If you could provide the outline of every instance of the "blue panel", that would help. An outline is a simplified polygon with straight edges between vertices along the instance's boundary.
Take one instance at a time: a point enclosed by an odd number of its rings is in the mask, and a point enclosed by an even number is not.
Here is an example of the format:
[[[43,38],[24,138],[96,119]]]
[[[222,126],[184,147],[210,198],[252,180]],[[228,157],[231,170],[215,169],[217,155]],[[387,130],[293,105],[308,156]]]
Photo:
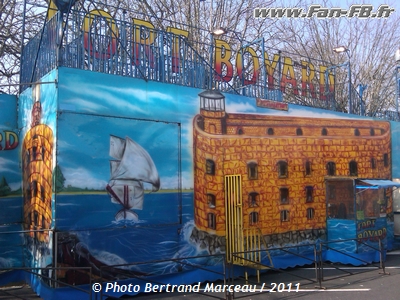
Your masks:
[[[356,239],[356,224],[354,220],[336,219],[328,219],[327,222],[328,241],[346,240],[351,239]],[[329,247],[350,253],[355,253],[357,245],[355,241],[344,241],[346,242],[333,243],[329,243]]]
[[[23,176],[23,186],[24,203],[22,213],[24,225],[22,229],[26,232],[23,236],[24,240],[24,265],[34,267],[46,267],[53,262],[52,244],[53,240],[52,233],[54,212],[53,183],[53,171],[55,167],[56,129],[57,88],[56,83],[57,69],[52,71],[25,90],[19,97],[18,120],[21,139],[21,150],[24,154],[20,160]]]
[[[391,121],[390,123],[391,125],[391,134],[392,148],[392,152],[393,154],[398,153],[400,153],[400,123]],[[391,156],[392,160],[392,178],[400,178],[400,159],[399,155],[393,155]]]
[[[379,248],[379,239],[381,239],[382,247],[387,248],[387,240],[388,234],[387,225],[387,221],[386,217],[381,217],[383,218],[378,218],[368,219],[357,221],[357,237],[359,242],[358,249],[359,253],[375,251]]]
[[[24,249],[25,249],[23,233],[20,232],[24,229],[21,224],[11,224],[9,225],[4,225],[0,226],[0,268],[21,267],[23,266],[24,258]]]
[[[2,202],[1,198],[5,196],[15,195],[17,190],[21,188],[21,172],[19,164],[19,151],[21,143],[17,123],[17,100],[16,96],[0,94],[0,203],[2,203],[2,208],[5,205],[13,211],[10,217],[4,209],[0,210],[0,223],[9,223],[12,219],[15,223],[15,215],[18,203],[20,204],[20,200],[16,199],[12,201],[9,199],[3,199],[8,203]]]
[[[0,208],[0,268],[21,267],[23,264],[23,254],[24,240],[21,234],[22,226],[22,211],[21,180],[22,176],[19,157],[21,141],[17,127],[17,97],[0,93]]]
[[[109,228],[125,225],[127,221],[132,220],[131,225],[138,224],[142,226],[176,224],[181,222],[181,215],[180,172],[179,168],[180,126],[176,123],[170,123],[67,113],[63,113],[59,118],[59,132],[58,165],[65,179],[64,187],[58,190],[56,209],[56,225],[58,229],[84,229],[105,227]],[[114,199],[114,196],[107,186],[112,186],[116,181],[113,177],[113,163],[126,164],[128,169],[124,169],[124,178],[119,181],[127,182],[134,181],[134,183],[123,183],[126,185],[143,183],[144,195],[134,199],[144,201],[141,205],[132,204],[130,211],[121,211],[123,206],[124,196],[129,197],[134,191],[121,192],[119,200]],[[159,186],[150,178],[143,178],[143,172],[149,172],[142,158],[133,153],[127,153],[128,144],[124,144],[124,157],[119,161],[111,152],[114,137],[124,143],[129,139],[141,147],[141,151],[146,152],[154,165],[154,176],[158,176]],[[128,214],[121,223],[119,212]],[[129,216],[136,217],[130,220]]]

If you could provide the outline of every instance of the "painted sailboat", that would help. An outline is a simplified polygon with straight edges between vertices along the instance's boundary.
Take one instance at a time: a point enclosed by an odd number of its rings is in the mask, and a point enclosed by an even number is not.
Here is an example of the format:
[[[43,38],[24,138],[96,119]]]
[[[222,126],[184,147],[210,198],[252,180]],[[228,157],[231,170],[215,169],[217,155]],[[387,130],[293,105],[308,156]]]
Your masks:
[[[152,159],[146,150],[137,143],[128,137],[124,139],[116,136],[110,135],[110,144],[109,155],[115,159],[110,161],[110,180],[106,188],[111,196],[111,202],[122,205],[122,209],[116,213],[115,217],[116,221],[123,220],[139,221],[138,215],[132,210],[143,210],[144,188],[143,183],[148,183],[152,185],[152,191],[155,192],[159,190],[160,186],[160,181],[157,169]]]

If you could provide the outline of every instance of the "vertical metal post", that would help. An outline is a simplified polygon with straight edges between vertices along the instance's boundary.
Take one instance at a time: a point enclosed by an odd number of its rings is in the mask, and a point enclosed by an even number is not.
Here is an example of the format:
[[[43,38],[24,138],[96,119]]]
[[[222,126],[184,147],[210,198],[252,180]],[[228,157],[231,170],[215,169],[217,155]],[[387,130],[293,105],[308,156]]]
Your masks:
[[[266,64],[264,63],[262,63],[262,75],[263,81],[262,85],[263,89],[263,94],[265,99],[270,99],[272,98],[268,98],[267,93],[268,89],[267,84],[267,79]],[[262,38],[262,42],[261,55],[263,61],[265,57],[265,41],[263,36]],[[273,100],[275,100],[274,98]]]
[[[162,82],[165,82],[165,78],[166,78],[165,74],[166,70],[165,65],[165,60],[163,46],[164,48],[164,40],[165,38],[163,30],[158,33],[159,35],[159,50],[160,48],[159,55],[158,63],[159,75],[158,80]]]
[[[317,246],[315,243],[313,247],[314,249],[314,261],[315,273],[317,283],[318,281],[318,277],[319,279],[318,274],[319,274],[318,269],[318,257]]]
[[[61,64],[61,52],[63,33],[63,13],[60,11],[58,11],[57,16],[57,28],[56,47],[56,54],[57,66],[60,66]]]
[[[127,49],[127,45],[126,28],[126,16],[127,12],[124,8],[123,13],[123,20],[121,28],[121,45],[122,51],[121,55],[122,65],[121,70],[122,74],[120,75],[127,75],[127,52],[126,54]],[[125,69],[125,73],[124,71]]]
[[[22,66],[24,62],[23,61],[24,42],[25,38],[25,28],[26,10],[26,0],[24,0],[23,13],[22,34],[21,32],[21,47],[20,52],[21,50],[20,59],[20,83],[22,83],[21,80],[22,77],[23,79],[21,72],[23,70]],[[19,88],[19,92],[23,91],[22,90],[22,85],[20,85]],[[18,116],[18,111],[17,114]]]
[[[390,273],[387,273],[385,270],[385,264],[383,255],[383,251],[384,251],[381,238],[379,238],[379,244],[380,260],[380,269],[382,269],[382,272],[379,273],[386,275],[390,275]]]
[[[282,61],[281,50],[279,50],[278,53],[279,57],[278,64],[278,72],[279,70],[278,79],[278,89],[277,87],[278,95],[278,101],[283,101],[282,93],[281,88],[282,69]]]
[[[58,258],[58,243],[57,245],[58,237],[58,233],[56,230],[53,235],[53,239],[54,255],[53,261],[54,263],[54,285],[51,285],[55,288],[58,288],[58,284],[57,279],[58,281],[58,276],[57,271],[58,271],[57,267],[58,263],[57,256]]]
[[[225,262],[228,266],[228,270],[229,278],[228,283],[229,285],[233,283],[234,274],[234,270],[232,261],[228,261],[225,255]],[[230,300],[234,298],[234,295],[227,289],[225,292],[225,298],[226,300]]]
[[[335,111],[337,110],[336,93],[336,67],[333,71],[333,82],[332,103],[333,110]],[[328,89],[330,92],[329,87],[329,73],[328,76]]]
[[[319,269],[318,276],[319,286],[322,290],[323,271],[322,262],[322,244],[320,244],[318,256],[319,256]]]
[[[383,262],[382,247],[382,243],[380,237],[378,243],[379,244],[379,248],[380,260],[380,269],[383,269]]]
[[[244,96],[246,95],[245,86],[245,77],[244,62],[244,58],[243,51],[242,42],[240,39],[240,54],[242,59],[241,60],[242,76],[241,80],[241,84],[243,88],[242,89],[242,95]]]
[[[333,98],[329,87],[329,74],[332,69],[334,71],[336,67],[335,66],[331,66],[326,69],[324,73],[325,80],[325,84],[324,91],[326,101],[330,102],[329,103],[329,109],[331,110],[335,110],[334,100],[334,96]],[[334,93],[333,96],[335,95]],[[321,94],[321,91],[320,92]]]
[[[363,99],[363,95],[364,91],[367,87],[367,85],[359,84],[358,87],[358,91],[360,99],[360,115],[363,116],[365,115],[365,108]]]
[[[209,69],[210,67],[209,74],[209,81],[208,88],[211,89],[213,88],[213,75],[214,71],[213,62],[214,42],[214,37],[212,32],[210,31],[209,35],[210,37],[209,60]]]
[[[348,72],[349,82],[348,86],[349,92],[348,99],[349,97],[349,113],[352,114],[353,112],[352,96],[352,92],[351,90],[352,86],[351,81],[351,75],[350,58],[350,54],[349,56],[348,51],[345,52],[347,53],[349,58],[348,63]]]
[[[396,106],[396,120],[399,120],[399,115],[398,117],[399,109],[399,100],[400,94],[399,73],[399,66],[396,66],[396,98],[395,102]]]
[[[357,202],[356,183],[354,179],[352,180],[353,184],[353,211],[356,212],[357,212],[357,206],[356,202]],[[356,236],[357,234],[357,229],[358,231],[357,222],[357,215],[355,215],[354,220],[356,231]],[[359,244],[356,240],[355,242],[356,246],[356,253],[360,252],[359,251]]]

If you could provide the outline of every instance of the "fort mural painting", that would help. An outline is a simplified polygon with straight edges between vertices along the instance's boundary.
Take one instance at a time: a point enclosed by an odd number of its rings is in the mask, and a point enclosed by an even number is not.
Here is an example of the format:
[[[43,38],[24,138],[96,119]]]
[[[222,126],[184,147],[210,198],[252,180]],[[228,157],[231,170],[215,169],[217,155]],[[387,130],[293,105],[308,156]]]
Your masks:
[[[332,183],[341,178],[372,178],[391,179],[390,156],[390,122],[382,121],[274,116],[274,115],[231,113],[226,111],[225,97],[217,91],[205,91],[199,94],[200,114],[196,115],[193,122],[194,190],[194,215],[196,228],[211,235],[228,237],[239,227],[245,229],[255,228],[267,243],[267,247],[273,247],[326,239],[326,218],[354,218],[356,213],[353,206],[352,196],[344,195],[348,190]],[[389,197],[384,213],[391,213],[392,209],[391,198]],[[230,183],[230,176],[238,177],[233,187]],[[327,193],[327,181],[330,187]],[[327,209],[327,198],[330,205]],[[263,100],[257,99],[258,104]]]
[[[233,252],[252,250],[246,241],[256,241],[263,252],[253,260],[278,267],[288,267],[299,263],[295,257],[280,259],[282,253],[268,250],[279,246],[299,245],[303,255],[312,254],[308,245],[349,232],[366,242],[377,243],[376,234],[385,234],[385,241],[392,239],[390,225],[393,218],[391,190],[370,189],[356,180],[360,178],[391,179],[391,135],[390,122],[352,117],[337,113],[325,114],[318,110],[281,104],[258,98],[246,98],[246,104],[240,96],[222,94],[216,91],[179,88],[178,95],[175,86],[149,82],[146,87],[135,86],[135,79],[106,77],[112,88],[101,84],[106,75],[61,68],[58,75],[64,82],[58,103],[60,111],[55,118],[54,86],[41,85],[40,95],[32,91],[21,98],[22,119],[29,125],[22,131],[21,163],[23,171],[24,225],[33,264],[35,254],[44,257],[39,266],[45,267],[54,264],[61,268],[92,267],[95,276],[102,276],[101,269],[108,268],[108,280],[125,279],[186,271],[176,262],[148,265],[129,265],[130,262],[160,260],[166,257],[182,258],[199,255],[222,254],[235,263]],[[90,278],[87,271],[68,270],[57,272],[57,279],[70,284],[86,284]],[[223,262],[210,256],[205,264],[218,268]],[[127,179],[113,178],[115,174],[126,174],[126,170],[137,172]],[[348,251],[353,252],[362,250],[356,243]],[[359,189],[354,198],[354,185]],[[339,234],[333,229],[341,225]],[[54,142],[56,127],[58,143]],[[112,187],[112,194],[106,186]],[[128,265],[121,268],[114,265]]]

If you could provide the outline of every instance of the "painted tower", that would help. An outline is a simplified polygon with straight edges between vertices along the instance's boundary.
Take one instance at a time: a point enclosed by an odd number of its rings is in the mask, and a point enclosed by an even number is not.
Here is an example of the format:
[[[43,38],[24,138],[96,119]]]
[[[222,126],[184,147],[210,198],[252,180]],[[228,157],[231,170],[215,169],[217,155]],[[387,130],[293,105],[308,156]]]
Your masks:
[[[263,236],[269,236],[268,241],[278,236],[283,243],[299,242],[311,234],[315,238],[324,237],[326,225],[326,193],[325,180],[337,178],[370,178],[391,179],[390,122],[358,119],[343,119],[315,118],[252,114],[225,113],[225,102],[222,94],[212,91],[207,91],[200,94],[200,114],[195,117],[193,123],[194,147],[194,202],[195,224],[198,230],[219,236],[225,236],[233,221],[238,228],[258,228]],[[230,202],[235,202],[235,209],[230,212]],[[257,105],[262,107],[262,99],[257,99]],[[233,190],[231,182],[232,177],[235,183]]]
[[[34,102],[31,114],[31,128],[27,133],[24,139],[22,150],[23,174],[24,208],[24,216],[25,230],[31,230],[29,235],[41,242],[49,242],[49,233],[46,229],[50,229],[52,217],[51,201],[52,199],[52,169],[53,133],[51,128],[44,124],[41,124],[42,108],[38,93],[34,93]],[[39,85],[34,90],[39,92]]]
[[[194,154],[194,195],[195,223],[199,229],[214,233],[221,236],[225,235],[224,199],[223,178],[223,152],[216,151],[216,143],[220,144],[220,140],[212,138],[226,134],[226,123],[225,98],[220,92],[213,90],[208,90],[199,94],[200,102],[200,115],[194,119]],[[223,150],[219,147],[219,151]]]
[[[220,135],[222,134],[226,134],[226,124],[225,115],[226,117],[225,108],[225,97],[219,92],[215,90],[207,90],[199,94],[200,102],[200,113],[202,117],[198,120],[204,124],[200,124],[204,131],[208,133]]]

